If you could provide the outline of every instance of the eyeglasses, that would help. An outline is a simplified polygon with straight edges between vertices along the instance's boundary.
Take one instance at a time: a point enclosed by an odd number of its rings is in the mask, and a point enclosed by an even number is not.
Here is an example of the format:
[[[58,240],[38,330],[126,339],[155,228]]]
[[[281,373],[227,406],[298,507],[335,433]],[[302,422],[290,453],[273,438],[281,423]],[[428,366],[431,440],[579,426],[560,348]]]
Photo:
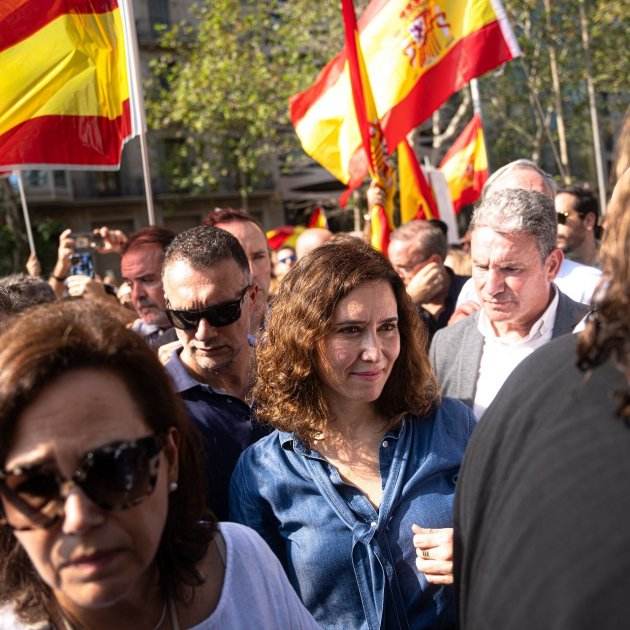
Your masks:
[[[557,211],[557,221],[559,225],[565,225],[569,216],[568,212],[563,212]]]
[[[8,471],[0,471],[0,516],[3,522],[16,530],[47,529],[61,519],[69,485],[77,485],[91,501],[104,510],[113,511],[124,510],[140,503],[154,491],[159,471],[159,455],[165,444],[165,437],[161,435],[151,435],[132,441],[119,441],[110,443],[85,453],[81,459],[79,466],[69,479],[62,477],[58,471],[48,469],[46,463],[14,468]]]
[[[177,310],[166,307],[166,312],[171,324],[176,328],[183,330],[196,330],[201,319],[205,319],[212,327],[221,327],[229,325],[240,319],[241,315],[241,305],[247,290],[251,288],[250,284],[242,290],[239,298],[235,300],[211,306],[198,310]]]
[[[278,258],[278,262],[284,264],[293,263],[297,261],[297,256],[295,255],[290,255],[280,258]]]

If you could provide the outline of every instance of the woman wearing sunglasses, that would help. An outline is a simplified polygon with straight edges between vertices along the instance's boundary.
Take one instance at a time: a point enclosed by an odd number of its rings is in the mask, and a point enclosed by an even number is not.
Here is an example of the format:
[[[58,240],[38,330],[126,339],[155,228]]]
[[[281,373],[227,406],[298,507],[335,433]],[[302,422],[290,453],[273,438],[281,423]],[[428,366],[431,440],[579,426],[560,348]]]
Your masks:
[[[424,350],[426,337],[400,278],[382,256],[358,240],[323,245],[301,260],[285,277],[267,319],[266,331],[257,348],[258,378],[254,391],[257,414],[278,429],[243,452],[232,477],[230,503],[232,518],[257,530],[277,554],[307,608],[324,628],[386,630],[455,627],[452,586],[452,505],[455,482],[463,452],[475,420],[467,407],[453,400],[441,400]]]
[[[283,627],[313,628],[317,627],[299,601],[272,553],[252,530],[232,524],[217,525],[205,511],[203,477],[193,435],[159,363],[143,340],[88,304],[61,303],[34,308],[12,323],[0,337],[0,628],[42,627],[59,629],[98,628],[173,630],[250,627],[273,629]]]

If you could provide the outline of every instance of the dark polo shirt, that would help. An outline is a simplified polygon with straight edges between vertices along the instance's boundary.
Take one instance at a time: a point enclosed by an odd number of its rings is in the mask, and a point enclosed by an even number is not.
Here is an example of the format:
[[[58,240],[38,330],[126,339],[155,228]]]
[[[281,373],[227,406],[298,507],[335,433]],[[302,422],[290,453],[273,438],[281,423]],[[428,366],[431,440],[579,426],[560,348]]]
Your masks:
[[[252,413],[250,408],[244,401],[230,395],[213,390],[210,386],[199,382],[185,368],[179,357],[180,349],[172,354],[165,367],[170,376],[176,391],[183,400],[190,418],[200,432],[208,484],[208,505],[219,520],[228,520],[228,487],[232,473],[241,452],[260,436],[260,428],[255,432],[252,423]]]

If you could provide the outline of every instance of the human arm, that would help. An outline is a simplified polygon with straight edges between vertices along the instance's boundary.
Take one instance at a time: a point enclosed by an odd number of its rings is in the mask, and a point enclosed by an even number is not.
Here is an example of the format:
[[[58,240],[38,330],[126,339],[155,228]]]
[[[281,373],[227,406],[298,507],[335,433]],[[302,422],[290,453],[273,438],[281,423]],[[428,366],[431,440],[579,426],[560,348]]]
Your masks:
[[[448,326],[452,325],[474,313],[480,309],[479,303],[474,301],[467,301],[457,306],[457,307],[451,316],[448,322]]]
[[[34,277],[41,277],[41,265],[37,256],[35,253],[31,253],[26,263],[26,269],[29,276]]]
[[[414,304],[421,305],[429,302],[448,288],[449,276],[444,266],[437,262],[430,262],[421,268],[413,277],[406,288],[408,294]]]
[[[121,254],[124,247],[128,239],[125,233],[121,230],[113,230],[105,226],[94,229],[93,233],[102,239],[102,245],[98,247],[97,251],[104,254],[113,253]]]
[[[59,298],[63,297],[66,287],[64,283],[70,271],[71,265],[71,258],[75,249],[75,242],[71,235],[72,233],[71,229],[66,229],[60,235],[58,249],[57,260],[49,279],[49,283],[55,294]]]

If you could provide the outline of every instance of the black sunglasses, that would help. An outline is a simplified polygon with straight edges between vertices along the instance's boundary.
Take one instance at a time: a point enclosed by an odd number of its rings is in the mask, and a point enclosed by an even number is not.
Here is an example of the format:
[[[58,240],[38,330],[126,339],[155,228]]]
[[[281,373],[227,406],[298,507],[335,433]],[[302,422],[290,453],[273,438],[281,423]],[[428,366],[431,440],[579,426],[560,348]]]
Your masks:
[[[69,479],[63,478],[58,471],[47,468],[47,464],[19,467],[6,471],[0,471],[0,514],[2,521],[16,530],[27,530],[50,527],[62,518],[68,483],[79,487],[90,500],[102,509],[110,511],[125,510],[141,502],[154,491],[159,471],[159,455],[165,444],[165,437],[161,435],[151,435],[137,440],[113,442],[87,452],[82,457],[78,467]]]
[[[557,221],[559,225],[565,225],[569,215],[568,214],[567,212],[557,212]]]
[[[172,309],[167,306],[166,311],[168,317],[172,325],[176,328],[183,330],[196,330],[201,319],[205,319],[212,327],[221,327],[229,325],[240,319],[242,302],[247,291],[252,285],[248,285],[242,290],[239,298],[235,300],[207,307],[203,309],[195,310],[180,310]]]

